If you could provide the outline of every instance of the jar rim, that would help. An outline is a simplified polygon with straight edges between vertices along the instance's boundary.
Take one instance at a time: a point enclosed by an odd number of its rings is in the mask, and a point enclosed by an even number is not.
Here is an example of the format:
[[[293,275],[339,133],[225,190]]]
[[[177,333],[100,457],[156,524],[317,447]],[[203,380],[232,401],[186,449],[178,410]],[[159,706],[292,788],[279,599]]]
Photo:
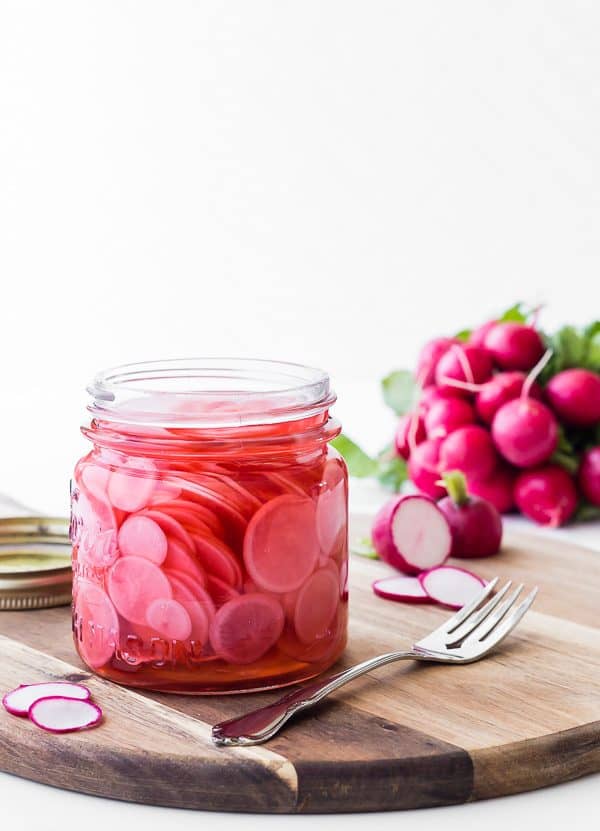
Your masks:
[[[251,358],[199,357],[148,361],[118,365],[99,372],[86,389],[93,399],[87,408],[93,417],[106,421],[145,425],[219,427],[273,423],[304,418],[327,410],[336,400],[328,374],[320,369],[295,363]]]

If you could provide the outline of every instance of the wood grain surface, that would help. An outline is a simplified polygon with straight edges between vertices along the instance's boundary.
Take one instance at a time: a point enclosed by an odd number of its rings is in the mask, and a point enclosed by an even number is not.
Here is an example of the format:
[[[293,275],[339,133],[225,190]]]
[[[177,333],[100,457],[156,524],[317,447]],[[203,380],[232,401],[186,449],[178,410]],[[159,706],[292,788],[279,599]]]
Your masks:
[[[450,667],[405,662],[380,669],[344,688],[318,709],[299,718],[267,745],[243,749],[217,749],[210,742],[210,724],[274,700],[278,692],[236,696],[195,697],[147,693],[123,688],[91,675],[81,664],[71,642],[69,609],[0,613],[0,692],[22,683],[53,679],[82,679],[105,711],[105,721],[98,729],[63,735],[47,734],[29,722],[0,711],[0,769],[41,782],[86,793],[151,804],[210,810],[310,813],[402,809],[458,803],[532,789],[600,771],[600,554],[546,538],[512,535],[500,556],[470,564],[484,577],[502,576],[541,587],[537,601],[518,629],[491,657],[473,665]],[[387,650],[410,645],[450,613],[438,607],[401,605],[374,597],[371,581],[390,572],[386,565],[354,557],[351,566],[351,622],[349,646],[337,669]]]

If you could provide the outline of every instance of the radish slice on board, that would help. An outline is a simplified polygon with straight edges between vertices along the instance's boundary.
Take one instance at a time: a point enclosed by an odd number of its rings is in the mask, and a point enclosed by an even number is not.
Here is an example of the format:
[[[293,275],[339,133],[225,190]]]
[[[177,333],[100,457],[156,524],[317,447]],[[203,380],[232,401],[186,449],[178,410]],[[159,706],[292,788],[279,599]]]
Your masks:
[[[299,588],[313,571],[319,556],[320,549],[316,531],[315,510],[313,502],[308,498],[287,494],[268,501],[254,516],[248,526],[244,541],[243,555],[246,568],[251,578],[263,589],[277,593],[285,593]]]
[[[108,570],[107,583],[109,595],[117,610],[122,616],[133,623],[146,625],[146,610],[153,601],[172,598],[172,590],[168,579],[158,566],[146,559],[139,557],[130,556],[121,558]]]
[[[158,483],[156,466],[150,459],[136,458],[127,461],[124,466],[112,472],[109,479],[107,488],[108,496],[113,507],[129,512],[134,512],[140,510],[148,504]],[[127,468],[131,468],[131,472],[127,472]]]
[[[79,649],[84,660],[91,668],[95,669],[101,667],[108,662],[113,655],[119,638],[119,621],[117,613],[108,595],[97,585],[86,580],[78,580],[74,601],[75,616],[77,621],[75,635]]]
[[[34,724],[50,732],[63,733],[81,730],[96,726],[102,720],[102,711],[97,705],[87,700],[80,700],[59,696],[53,696],[40,699],[33,704],[29,711],[29,717]]]
[[[170,599],[158,599],[151,602],[146,611],[146,620],[149,626],[163,637],[172,640],[184,641],[191,635],[192,625],[190,617],[184,606],[176,600]]]
[[[420,495],[407,495],[394,498],[385,504],[375,518],[372,531],[373,545],[380,557],[406,574],[416,574],[440,565],[449,557],[452,545],[452,536],[448,521],[434,501],[428,497]]]
[[[8,712],[16,716],[27,717],[32,704],[42,698],[53,697],[57,696],[82,700],[88,700],[91,696],[89,689],[82,685],[69,682],[49,682],[26,685],[22,685],[6,694],[2,700],[3,705]]]
[[[451,566],[441,566],[420,574],[418,578],[424,590],[432,600],[444,605],[457,609],[472,601],[481,591],[485,585],[485,581],[475,574],[464,569]]]
[[[374,581],[372,587],[375,594],[386,599],[410,603],[428,603],[432,600],[425,591],[417,577],[404,575],[402,576],[386,578]]]
[[[320,569],[311,576],[299,591],[294,610],[294,627],[299,640],[303,643],[308,645],[325,636],[335,614],[339,600],[339,581],[337,570],[335,575],[330,569]]]
[[[121,526],[118,535],[118,544],[121,554],[125,556],[136,556],[143,557],[158,565],[164,561],[167,554],[168,542],[166,535],[158,523],[148,516],[139,514],[128,517]]]
[[[249,664],[259,659],[275,644],[281,634],[284,624],[284,615],[280,604],[272,597],[261,594],[246,594],[229,601],[220,608],[211,624],[210,633],[210,641],[215,653],[231,664]]]

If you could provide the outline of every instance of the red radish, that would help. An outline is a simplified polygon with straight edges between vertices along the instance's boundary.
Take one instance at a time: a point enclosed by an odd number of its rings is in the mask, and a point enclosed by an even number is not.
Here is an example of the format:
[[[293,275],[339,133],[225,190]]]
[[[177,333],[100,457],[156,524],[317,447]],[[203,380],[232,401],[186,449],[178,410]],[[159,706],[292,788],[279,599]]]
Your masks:
[[[574,425],[583,427],[592,426],[600,421],[600,375],[585,369],[568,369],[552,377],[545,388],[548,401],[561,420]]]
[[[445,495],[445,489],[438,484],[440,479],[439,464],[439,456],[442,439],[425,440],[413,450],[408,463],[408,469],[411,480],[418,489],[433,499],[438,499]]]
[[[488,501],[502,514],[510,512],[515,506],[513,493],[515,480],[517,475],[516,470],[501,462],[492,472],[487,479],[476,479],[467,477],[468,491],[473,496],[477,496]]]
[[[518,476],[515,485],[515,501],[521,513],[540,524],[557,527],[568,521],[572,516],[577,508],[578,498],[574,482],[570,475],[561,467],[557,465],[547,465],[547,466],[525,471]]]
[[[249,524],[244,540],[243,558],[249,575],[261,589],[276,593],[284,593],[299,588],[313,571],[319,557],[320,547],[316,532],[315,506],[310,499],[290,494],[285,494],[268,501],[254,515]]]
[[[515,371],[513,372],[500,372],[482,386],[476,397],[476,409],[479,416],[486,424],[491,424],[496,413],[503,404],[520,396],[526,379],[526,373]],[[529,390],[529,396],[538,399],[542,399],[543,393],[538,384],[533,383]]]
[[[271,596],[263,594],[245,594],[229,601],[218,610],[210,628],[210,641],[215,653],[229,663],[238,664],[249,664],[261,658],[277,641],[283,630],[284,622],[284,613],[278,601]]]
[[[462,384],[470,386],[483,384],[491,377],[493,369],[493,363],[491,354],[483,348],[467,344],[465,345],[454,345],[444,354],[437,364],[436,375],[436,384],[443,389],[454,387],[459,388]]]
[[[452,398],[462,398],[464,395],[463,391],[452,387],[441,389],[433,385],[425,388],[421,391],[418,404],[418,409],[420,413],[425,414],[433,404],[440,400]]]
[[[299,591],[294,608],[294,626],[298,639],[303,643],[308,645],[326,635],[337,610],[340,595],[338,576],[333,574],[329,569],[323,568],[311,575]]]
[[[377,580],[373,582],[372,587],[375,594],[386,599],[403,602],[414,603],[430,603],[431,599],[424,590],[418,578],[417,577],[402,575]]]
[[[31,705],[42,698],[58,696],[82,700],[88,700],[91,696],[89,689],[83,685],[69,682],[44,682],[34,684],[22,685],[4,695],[2,701],[3,705],[8,712],[16,716],[27,717]]]
[[[595,446],[586,451],[582,458],[579,473],[579,484],[583,494],[588,501],[594,505],[600,506],[600,446]]]
[[[102,718],[102,711],[97,705],[88,700],[80,700],[59,696],[53,696],[37,700],[31,707],[29,711],[29,717],[34,724],[50,732],[57,733],[63,733],[77,731],[90,728],[98,725]]]
[[[485,339],[489,331],[497,324],[497,320],[487,321],[487,322],[476,328],[472,331],[468,339],[468,343],[474,346],[481,347],[485,347]]]
[[[427,436],[424,421],[422,415],[415,413],[410,413],[400,417],[398,421],[394,442],[395,449],[397,454],[406,460],[410,457],[411,447],[415,446],[425,440]]]
[[[117,470],[112,472],[108,481],[107,490],[108,496],[113,507],[128,512],[134,512],[140,510],[148,504],[157,485],[157,471],[156,466],[151,460],[139,457],[130,459]]]
[[[436,338],[426,343],[421,350],[417,363],[416,376],[419,380],[421,386],[425,387],[434,383],[437,365],[439,361],[452,345],[458,343],[457,339],[449,338]]]
[[[146,609],[155,600],[170,599],[172,595],[171,587],[168,579],[158,566],[146,559],[139,557],[130,556],[121,558],[108,570],[107,583],[108,591],[111,599],[118,612],[125,618],[135,624],[146,624]],[[89,618],[94,621],[94,616]]]
[[[120,629],[118,615],[108,595],[97,585],[87,580],[79,579],[73,600],[76,625],[74,633],[78,648],[85,663],[93,669],[101,668],[112,658],[118,642]]]
[[[498,410],[492,423],[492,435],[497,448],[507,461],[518,467],[531,467],[543,463],[554,453],[558,443],[558,424],[550,409],[540,402],[530,398],[519,398],[506,403]]]
[[[440,466],[443,471],[459,470],[467,476],[484,479],[489,476],[497,465],[498,458],[492,438],[488,430],[478,425],[469,425],[457,429],[444,439],[440,449]]]
[[[440,566],[420,574],[418,578],[426,594],[433,600],[443,605],[458,609],[475,599],[485,585],[484,581],[477,575],[464,569],[451,566]]]
[[[190,617],[184,606],[176,600],[170,599],[156,599],[149,604],[146,611],[146,621],[149,626],[162,637],[171,640],[186,641],[192,632],[192,625]]]
[[[139,556],[144,557],[158,565],[164,561],[167,554],[168,543],[166,535],[158,524],[152,519],[146,516],[138,515],[131,515],[122,524],[118,534],[118,544],[121,554],[125,556]]]
[[[464,475],[456,470],[445,474],[443,478],[449,495],[438,502],[438,507],[444,514],[449,524],[452,534],[452,556],[462,558],[486,557],[497,554],[500,549],[502,537],[502,520],[496,508],[489,501],[468,494]]]
[[[415,574],[443,563],[449,555],[452,545],[451,530],[445,517],[432,499],[417,495],[406,495],[393,498],[384,505],[375,517],[372,530],[373,545],[380,557],[391,565],[408,574]]]
[[[428,439],[443,438],[459,427],[475,422],[475,413],[472,406],[462,398],[446,398],[432,404],[425,416],[425,425]]]
[[[516,322],[499,322],[487,332],[484,342],[484,347],[492,354],[494,362],[503,369],[528,371],[534,367],[544,353],[544,344],[538,332],[530,326]]]

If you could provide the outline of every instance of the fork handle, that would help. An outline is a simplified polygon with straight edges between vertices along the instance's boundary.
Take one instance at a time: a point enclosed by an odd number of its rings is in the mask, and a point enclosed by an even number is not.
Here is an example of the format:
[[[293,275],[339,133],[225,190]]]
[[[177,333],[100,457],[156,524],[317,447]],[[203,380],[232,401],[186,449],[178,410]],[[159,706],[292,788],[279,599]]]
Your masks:
[[[423,657],[414,651],[406,652],[394,651],[362,662],[341,672],[320,680],[315,681],[285,695],[274,703],[250,712],[242,716],[216,724],[212,729],[212,739],[215,744],[221,746],[243,746],[260,744],[272,738],[292,716],[315,705],[336,690],[353,680],[374,669],[399,660],[408,659],[419,659]]]

